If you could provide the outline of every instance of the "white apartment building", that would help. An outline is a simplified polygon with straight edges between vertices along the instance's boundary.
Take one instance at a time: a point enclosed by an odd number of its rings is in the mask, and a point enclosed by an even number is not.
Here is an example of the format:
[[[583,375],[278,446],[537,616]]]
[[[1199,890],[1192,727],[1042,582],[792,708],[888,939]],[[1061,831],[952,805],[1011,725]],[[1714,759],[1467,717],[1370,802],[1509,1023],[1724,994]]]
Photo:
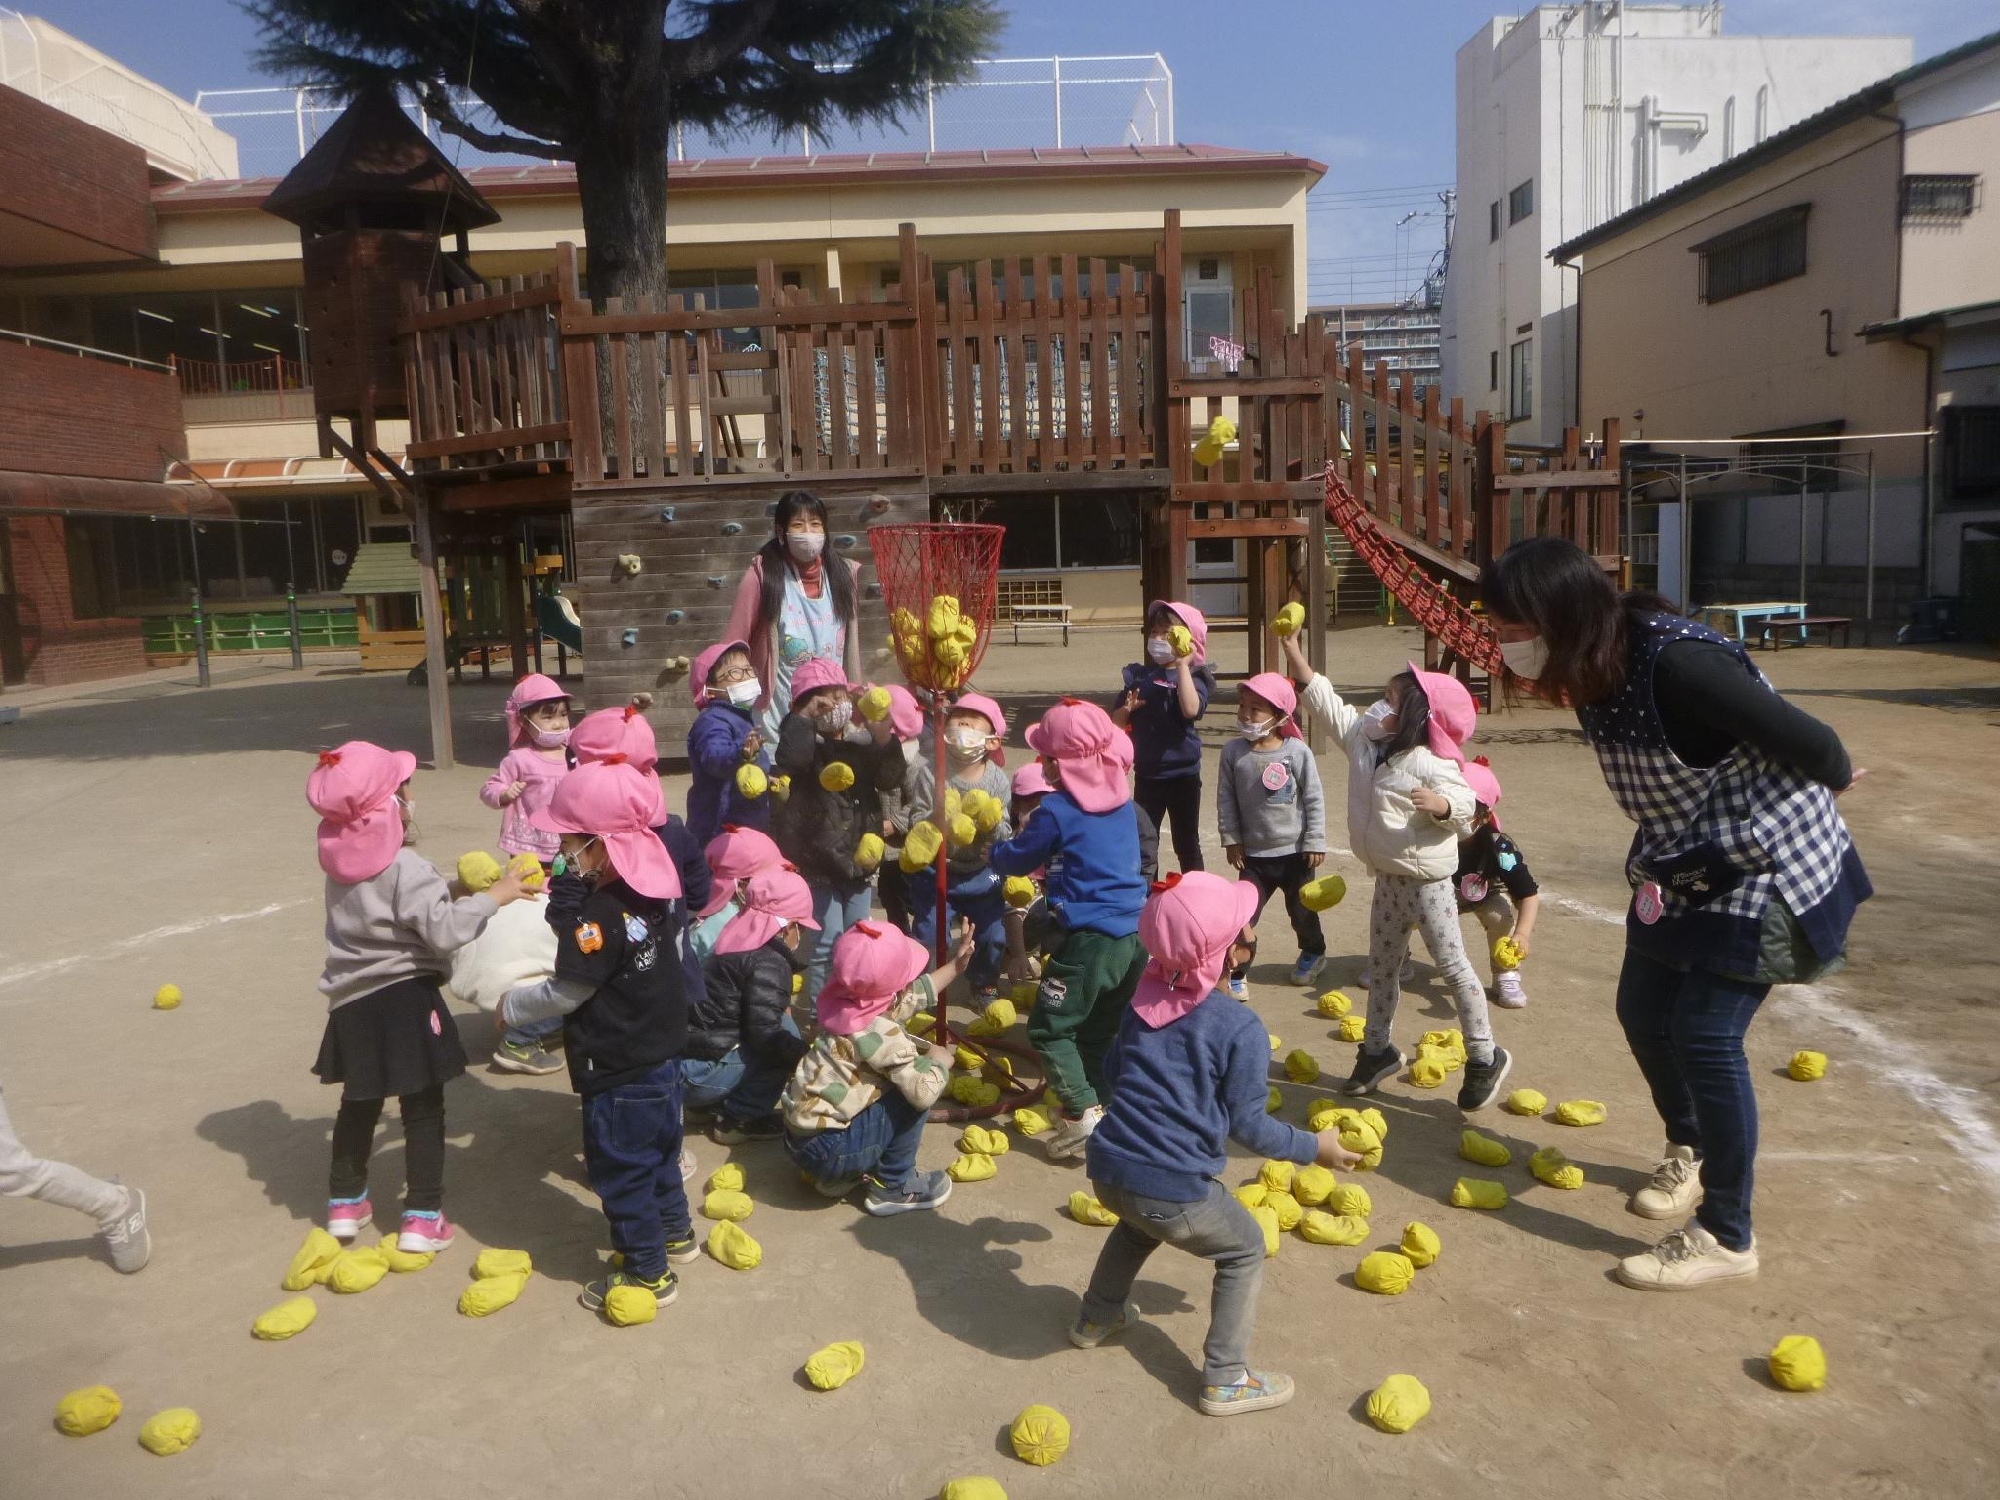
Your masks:
[[[1527,444],[1554,444],[1567,424],[1591,430],[1603,413],[1578,411],[1576,270],[1551,263],[1548,251],[1728,159],[1912,62],[1910,38],[1724,36],[1722,5],[1634,5],[1615,0],[1590,0],[1492,20],[1456,53],[1457,220],[1443,300],[1443,390],[1510,419],[1509,440]]]

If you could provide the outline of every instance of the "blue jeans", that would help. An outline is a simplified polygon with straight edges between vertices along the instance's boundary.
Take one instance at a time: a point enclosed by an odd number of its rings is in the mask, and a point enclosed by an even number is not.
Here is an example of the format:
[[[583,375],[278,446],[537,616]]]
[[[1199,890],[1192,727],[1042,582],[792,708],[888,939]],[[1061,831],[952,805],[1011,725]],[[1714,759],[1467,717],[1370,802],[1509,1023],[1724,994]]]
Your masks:
[[[509,1044],[522,1047],[532,1047],[543,1044],[550,1038],[560,1033],[563,1025],[563,1017],[555,1016],[509,1028],[504,1033],[504,1041]]]
[[[609,1226],[613,1248],[625,1257],[625,1271],[642,1280],[655,1281],[667,1270],[666,1243],[692,1238],[690,1214],[678,1163],[682,1145],[680,1061],[668,1060],[640,1079],[582,1096],[583,1141],[586,1170],[592,1189],[599,1195]]]
[[[786,1135],[786,1150],[796,1165],[818,1182],[831,1182],[871,1175],[890,1191],[906,1189],[914,1173],[919,1142],[928,1111],[912,1104],[893,1087],[855,1117],[845,1129],[824,1131],[808,1135]]]
[[[870,912],[870,894],[866,884],[852,895],[842,897],[834,887],[814,885],[810,889],[816,918],[821,925],[806,971],[806,982],[801,998],[809,1008],[826,981],[834,942],[847,928],[867,919]]]
[[[976,944],[967,977],[975,989],[996,984],[1006,952],[1004,885],[1000,877],[988,868],[950,879],[947,890],[949,916],[967,918],[972,924]],[[935,955],[937,906],[935,869],[928,869],[904,877],[913,937]]]
[[[684,1107],[715,1109],[728,1123],[742,1123],[768,1116],[776,1110],[780,1096],[793,1071],[792,1066],[762,1059],[746,1060],[740,1044],[718,1060],[683,1059],[681,1063]],[[795,1021],[788,1014],[780,1023],[793,1036],[800,1035]]]
[[[1252,1215],[1218,1182],[1210,1182],[1207,1198],[1193,1203],[1175,1203],[1141,1196],[1111,1185],[1092,1182],[1100,1202],[1121,1216],[1105,1240],[1083,1300],[1083,1316],[1093,1323],[1112,1324],[1121,1318],[1135,1278],[1158,1245],[1169,1244],[1215,1263],[1210,1322],[1203,1359],[1205,1385],[1238,1383],[1248,1372],[1248,1349],[1266,1257],[1262,1230]]]
[[[1752,1244],[1751,1203],[1759,1114],[1743,1044],[1746,1031],[1771,987],[1696,970],[1682,972],[1628,948],[1618,984],[1616,1010],[1632,1053],[1650,1089],[1670,1144],[1691,1147],[1699,1161],[1704,1197],[1695,1214],[1700,1223],[1726,1248],[1742,1252]]]

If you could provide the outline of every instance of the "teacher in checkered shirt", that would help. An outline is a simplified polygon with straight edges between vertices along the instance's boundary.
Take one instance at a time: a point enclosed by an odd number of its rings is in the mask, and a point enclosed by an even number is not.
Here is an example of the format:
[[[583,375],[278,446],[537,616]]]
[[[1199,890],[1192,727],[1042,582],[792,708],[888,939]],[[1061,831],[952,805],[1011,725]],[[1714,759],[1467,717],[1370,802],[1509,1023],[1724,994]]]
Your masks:
[[[1657,594],[1619,594],[1596,561],[1568,539],[1541,537],[1518,542],[1486,565],[1480,591],[1507,665],[1506,688],[1574,708],[1614,798],[1637,826],[1625,867],[1633,892],[1615,1009],[1666,1128],[1666,1155],[1629,1206],[1644,1218],[1689,1219],[1650,1252],[1622,1260],[1616,1275],[1627,1287],[1675,1292],[1757,1274],[1758,1260],[1750,1213],[1758,1113],[1742,1039],[1773,983],[1809,983],[1842,965],[1850,919],[1873,890],[1834,801],[1859,775],[1833,730],[1789,704],[1764,680],[1743,646],[1682,616]]]

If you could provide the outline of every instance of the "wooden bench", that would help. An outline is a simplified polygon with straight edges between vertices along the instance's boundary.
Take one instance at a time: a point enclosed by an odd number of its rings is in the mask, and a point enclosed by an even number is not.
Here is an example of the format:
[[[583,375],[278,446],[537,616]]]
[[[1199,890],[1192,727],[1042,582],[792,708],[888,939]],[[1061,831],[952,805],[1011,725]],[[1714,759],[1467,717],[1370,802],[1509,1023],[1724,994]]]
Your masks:
[[[1755,630],[1761,628],[1768,634],[1770,630],[1781,625],[1795,626],[1807,613],[1807,605],[1801,601],[1767,601],[1759,602],[1709,604],[1693,611],[1694,615],[1712,626],[1717,624],[1716,616],[1727,617],[1732,627],[1730,633],[1738,640],[1747,642]]]
[[[996,605],[999,620],[1012,625],[1015,645],[1020,641],[1020,629],[1023,624],[1058,627],[1062,630],[1064,647],[1068,647],[1071,621],[1071,606],[1064,601],[1062,580],[1059,576],[1043,578],[998,578]]]
[[[1852,621],[1850,617],[1828,616],[1797,616],[1774,620],[1762,628],[1762,641],[1767,649],[1781,649],[1786,643],[1786,633],[1794,629],[1799,632],[1789,643],[1797,645],[1806,644],[1811,630],[1817,628],[1825,631],[1829,648],[1833,645],[1834,631],[1839,631],[1841,648],[1849,646]]]

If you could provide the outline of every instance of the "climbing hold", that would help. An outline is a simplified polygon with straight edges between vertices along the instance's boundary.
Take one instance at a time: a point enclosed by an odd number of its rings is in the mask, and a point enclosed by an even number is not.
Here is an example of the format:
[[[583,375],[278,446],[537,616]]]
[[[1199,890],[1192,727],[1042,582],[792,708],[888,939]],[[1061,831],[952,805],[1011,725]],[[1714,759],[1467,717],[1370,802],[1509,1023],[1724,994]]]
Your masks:
[[[1505,1100],[1504,1107],[1511,1113],[1524,1116],[1539,1116],[1547,1107],[1547,1100],[1545,1095],[1533,1089],[1523,1088],[1512,1091]]]
[[[703,1216],[712,1220],[740,1221],[750,1216],[756,1206],[747,1194],[739,1190],[712,1190],[705,1195],[701,1208]]]
[[[281,1284],[285,1291],[299,1292],[323,1281],[322,1272],[341,1254],[342,1244],[322,1228],[312,1227],[308,1232],[300,1248],[295,1254]]]
[[[365,1291],[377,1285],[389,1271],[387,1259],[378,1248],[344,1250],[335,1258],[328,1272],[326,1283],[335,1293],[352,1294]]]
[[[1271,623],[1272,633],[1282,638],[1293,636],[1301,627],[1305,620],[1305,610],[1302,603],[1295,601],[1286,604],[1278,613]]]
[[[399,1274],[409,1274],[423,1270],[433,1263],[436,1255],[432,1252],[404,1252],[399,1247],[399,1235],[392,1233],[384,1236],[379,1245],[378,1250],[390,1271]]]
[[[1406,1433],[1431,1410],[1431,1400],[1428,1390],[1415,1377],[1405,1374],[1389,1376],[1369,1397],[1365,1409],[1370,1420],[1379,1430],[1393,1434]]]
[[[820,1391],[831,1391],[841,1387],[863,1368],[865,1356],[862,1344],[857,1341],[839,1341],[821,1348],[805,1361],[804,1372],[810,1384]]]
[[[490,1275],[474,1281],[463,1290],[458,1302],[459,1314],[470,1317],[484,1317],[503,1309],[517,1300],[530,1278],[530,1272],[525,1269],[511,1273]]]
[[[761,1245],[735,1222],[725,1221],[716,1224],[707,1238],[706,1247],[713,1258],[732,1269],[745,1271],[756,1268],[761,1262],[763,1253]]]
[[[1081,1190],[1075,1190],[1067,1203],[1070,1216],[1079,1223],[1096,1227],[1108,1227],[1118,1222],[1118,1215],[1107,1208],[1093,1196]]]
[[[1337,1246],[1349,1246],[1361,1244],[1368,1236],[1370,1229],[1367,1220],[1350,1216],[1338,1215],[1315,1209],[1304,1214],[1298,1229],[1300,1237],[1312,1243]]]
[[[140,1430],[139,1443],[157,1456],[173,1456],[191,1447],[201,1434],[201,1423],[197,1413],[188,1408],[172,1408],[162,1411],[147,1420]]]
[[[1401,1251],[1416,1267],[1423,1268],[1432,1265],[1441,1253],[1441,1242],[1438,1235],[1428,1226],[1418,1221],[1412,1221],[1406,1225],[1401,1242]]]
[[[1583,1127],[1601,1124],[1607,1117],[1607,1107],[1600,1101],[1579,1099],[1563,1102],[1557,1105],[1555,1117],[1558,1122],[1571,1126]]]
[[[643,563],[640,555],[631,553],[620,553],[617,559],[618,568],[627,576],[636,576],[642,571]]]
[[[672,523],[676,518],[676,509],[673,505],[659,508],[659,519],[664,523]]]
[[[1357,1014],[1350,1014],[1342,1017],[1338,1033],[1339,1040],[1350,1043],[1360,1043],[1365,1040],[1366,1022],[1365,1017]]]
[[[1768,1364],[1772,1379],[1784,1389],[1797,1392],[1815,1391],[1824,1388],[1827,1372],[1825,1355],[1817,1339],[1807,1335],[1789,1335],[1779,1341],[1770,1354]]]
[[[706,575],[706,582],[711,589],[720,590],[726,581],[726,574]]]
[[[1347,1016],[1352,1008],[1352,1002],[1345,993],[1337,990],[1332,990],[1322,994],[1318,999],[1317,1006],[1318,1013],[1325,1018],[1338,1020]]]
[[[56,1405],[55,1418],[58,1429],[69,1436],[87,1436],[103,1430],[116,1421],[122,1412],[122,1402],[115,1392],[107,1386],[99,1385],[68,1392]]]
[[[1828,1063],[1827,1055],[1819,1051],[1801,1050],[1793,1055],[1787,1070],[1790,1077],[1796,1081],[1815,1081],[1824,1077]]]
[[[1017,1457],[1028,1464],[1039,1467],[1053,1464],[1069,1450],[1071,1438],[1070,1423],[1061,1413],[1045,1405],[1035,1404],[1024,1408],[1010,1427],[1010,1440]]]
[[[1258,1181],[1268,1189],[1276,1191],[1289,1191],[1297,1170],[1292,1162],[1278,1160],[1267,1160],[1261,1165]]]
[[[1279,1219],[1274,1209],[1261,1205],[1250,1210],[1251,1215],[1258,1222],[1263,1234],[1266,1258],[1274,1257],[1279,1253],[1280,1241]]]
[[[287,1300],[268,1310],[254,1321],[252,1332],[257,1339],[268,1341],[282,1341],[290,1338],[310,1326],[316,1317],[317,1310],[314,1302],[308,1297],[299,1296]]]
[[[1535,1178],[1548,1186],[1564,1190],[1580,1189],[1585,1180],[1582,1169],[1569,1162],[1561,1150],[1553,1145],[1536,1150],[1530,1157],[1530,1170]]]
[[[607,1321],[618,1327],[635,1326],[653,1322],[657,1318],[658,1302],[656,1294],[647,1287],[630,1284],[620,1284],[609,1289],[605,1298],[603,1310]]]
[[[1372,1197],[1365,1188],[1356,1183],[1343,1183],[1335,1186],[1324,1201],[1327,1209],[1331,1214],[1366,1219],[1372,1216]]]
[[[1503,1184],[1488,1180],[1459,1178],[1451,1191],[1450,1200],[1455,1207],[1494,1210],[1503,1209],[1509,1199]]]
[[[1355,1271],[1356,1284],[1360,1289],[1381,1295],[1399,1295],[1406,1290],[1414,1278],[1415,1268],[1411,1260],[1400,1252],[1388,1251],[1375,1251],[1364,1257]]]
[[[982,1181],[995,1177],[998,1168],[990,1154],[983,1152],[972,1152],[959,1154],[948,1166],[947,1173],[953,1182],[960,1183]]]
[[[1280,1190],[1267,1190],[1261,1207],[1271,1210],[1275,1214],[1280,1232],[1288,1232],[1298,1226],[1304,1211],[1297,1198],[1289,1192]]]
[[[638,645],[639,633],[636,627],[627,627],[621,633],[621,645],[628,648]]]
[[[670,608],[665,613],[665,619],[668,624],[679,624],[685,619],[685,611],[678,608]],[[684,658],[677,658],[680,669],[685,670],[688,664]]]
[[[857,538],[854,534],[842,533],[834,536],[832,544],[836,550],[850,550],[857,544]]]
[[[1503,1143],[1486,1136],[1473,1129],[1464,1129],[1461,1134],[1458,1153],[1462,1159],[1488,1168],[1503,1168],[1511,1163],[1511,1151]]]
[[[183,995],[179,987],[171,983],[160,985],[153,997],[153,1008],[161,1010],[170,1010],[176,1008],[182,1003]]]
[[[1300,890],[1300,902],[1310,911],[1323,912],[1340,903],[1346,895],[1346,883],[1339,874],[1326,874],[1306,883]]]
[[[1338,1184],[1334,1172],[1315,1164],[1299,1168],[1295,1174],[1290,1190],[1292,1194],[1302,1205],[1313,1206],[1323,1204]]]
[[[725,536],[733,536],[741,534],[743,530],[741,522],[732,520],[723,524],[721,528],[721,534]]]
[[[1284,1063],[1286,1074],[1293,1083],[1304,1085],[1317,1081],[1320,1075],[1319,1065],[1312,1055],[1302,1049],[1295,1049],[1286,1056]]]

